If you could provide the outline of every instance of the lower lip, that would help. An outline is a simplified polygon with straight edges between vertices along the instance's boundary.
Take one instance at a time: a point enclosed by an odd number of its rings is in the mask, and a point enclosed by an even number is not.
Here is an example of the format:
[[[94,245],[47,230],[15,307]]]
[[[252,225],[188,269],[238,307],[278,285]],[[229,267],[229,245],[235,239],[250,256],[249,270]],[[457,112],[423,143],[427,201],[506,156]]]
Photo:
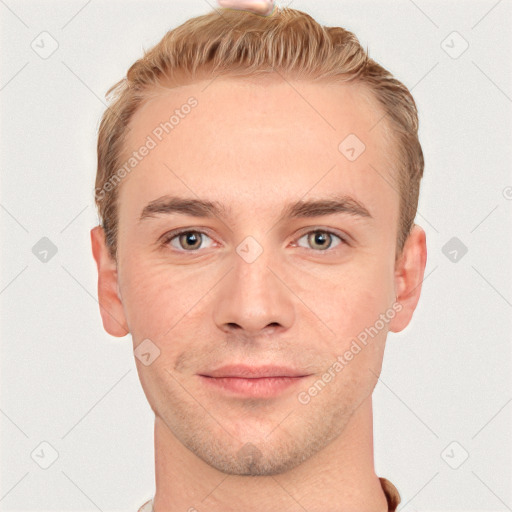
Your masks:
[[[303,381],[307,377],[277,377],[247,378],[229,377],[219,378],[209,377],[200,375],[200,377],[205,384],[227,392],[248,397],[259,398],[268,398],[276,396]]]

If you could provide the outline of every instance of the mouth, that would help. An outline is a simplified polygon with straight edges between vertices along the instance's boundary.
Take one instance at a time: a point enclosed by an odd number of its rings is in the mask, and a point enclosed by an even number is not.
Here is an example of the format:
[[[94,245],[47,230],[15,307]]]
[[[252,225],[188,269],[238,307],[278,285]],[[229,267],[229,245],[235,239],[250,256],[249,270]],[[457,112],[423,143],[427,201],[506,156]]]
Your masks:
[[[229,365],[204,374],[199,374],[200,379],[205,385],[218,391],[240,396],[256,398],[269,398],[274,397],[295,386],[302,382],[310,375],[296,369],[280,366],[263,366],[257,367],[242,365]]]

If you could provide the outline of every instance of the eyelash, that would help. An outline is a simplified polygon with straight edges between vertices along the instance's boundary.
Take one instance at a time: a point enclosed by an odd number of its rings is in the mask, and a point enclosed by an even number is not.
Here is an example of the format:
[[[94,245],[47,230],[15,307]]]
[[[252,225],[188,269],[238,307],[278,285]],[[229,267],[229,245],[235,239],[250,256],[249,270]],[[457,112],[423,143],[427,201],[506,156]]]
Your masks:
[[[339,239],[341,243],[332,248],[330,247],[324,250],[309,249],[316,253],[330,253],[339,245],[349,245],[346,239],[331,230],[319,228],[316,228],[309,231],[302,233],[297,240],[301,239],[305,236],[315,233],[321,233],[331,235]],[[213,237],[209,236],[207,232],[202,231],[198,229],[182,229],[178,230],[172,231],[164,235],[162,241],[162,245],[167,248],[171,241],[183,234],[188,233],[201,234],[206,236],[213,240]],[[187,253],[196,253],[200,250],[186,250],[173,248],[176,252]]]

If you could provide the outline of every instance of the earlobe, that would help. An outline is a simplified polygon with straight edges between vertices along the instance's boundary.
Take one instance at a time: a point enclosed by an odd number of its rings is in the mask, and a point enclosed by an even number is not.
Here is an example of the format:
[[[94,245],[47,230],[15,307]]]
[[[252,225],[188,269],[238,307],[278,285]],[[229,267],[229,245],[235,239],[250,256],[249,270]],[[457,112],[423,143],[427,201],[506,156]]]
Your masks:
[[[98,298],[103,325],[105,330],[113,336],[120,337],[126,336],[130,332],[126,320],[122,303],[118,280],[117,267],[116,263],[111,257],[105,242],[105,235],[102,226],[96,226],[90,231],[93,256],[96,262],[98,273]]]
[[[389,330],[393,332],[401,332],[410,322],[420,297],[427,257],[426,238],[424,230],[419,225],[414,225],[407,239],[401,256],[397,262],[395,268],[395,287],[397,299],[396,303],[400,305],[400,309],[389,325]]]

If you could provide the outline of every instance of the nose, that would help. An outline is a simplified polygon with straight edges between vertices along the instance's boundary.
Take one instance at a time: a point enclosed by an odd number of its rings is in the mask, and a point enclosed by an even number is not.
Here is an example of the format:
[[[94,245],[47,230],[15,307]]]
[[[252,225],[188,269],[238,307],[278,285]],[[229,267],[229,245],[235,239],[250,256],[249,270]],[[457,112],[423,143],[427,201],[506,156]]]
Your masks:
[[[266,334],[274,334],[288,330],[293,324],[295,317],[295,304],[293,292],[293,285],[286,283],[286,276],[282,276],[278,266],[265,250],[255,261],[249,262],[245,260],[235,252],[233,258],[233,268],[219,284],[214,309],[214,321],[219,329],[227,333],[236,332],[252,336]]]

